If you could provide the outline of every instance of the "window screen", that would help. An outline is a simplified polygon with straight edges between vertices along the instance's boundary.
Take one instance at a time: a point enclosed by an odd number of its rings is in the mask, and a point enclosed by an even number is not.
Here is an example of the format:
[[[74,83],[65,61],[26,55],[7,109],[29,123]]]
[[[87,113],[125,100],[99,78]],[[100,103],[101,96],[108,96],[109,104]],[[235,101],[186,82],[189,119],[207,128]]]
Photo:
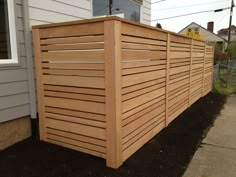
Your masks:
[[[0,60],[5,59],[11,59],[11,49],[9,27],[8,9],[7,0],[0,0]]]

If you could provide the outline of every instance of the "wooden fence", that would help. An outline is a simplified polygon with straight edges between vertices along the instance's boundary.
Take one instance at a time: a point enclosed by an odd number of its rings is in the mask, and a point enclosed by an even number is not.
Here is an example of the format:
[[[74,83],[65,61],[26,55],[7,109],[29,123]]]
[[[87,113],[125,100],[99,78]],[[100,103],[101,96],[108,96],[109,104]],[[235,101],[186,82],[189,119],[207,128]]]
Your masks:
[[[36,71],[37,81],[38,107],[40,119],[40,138],[45,141],[107,159],[107,166],[117,168],[136,151],[198,99],[211,91],[213,58],[213,46],[207,44],[203,41],[194,40],[183,36],[126,20],[116,17],[103,18],[38,26],[33,27],[33,33]]]

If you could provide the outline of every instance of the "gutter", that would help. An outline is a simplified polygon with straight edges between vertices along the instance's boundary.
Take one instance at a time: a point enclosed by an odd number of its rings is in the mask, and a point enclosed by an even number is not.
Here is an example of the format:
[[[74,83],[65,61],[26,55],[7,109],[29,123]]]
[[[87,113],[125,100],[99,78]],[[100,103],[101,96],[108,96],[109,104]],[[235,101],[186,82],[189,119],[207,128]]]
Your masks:
[[[30,108],[31,125],[32,131],[32,136],[34,137],[38,137],[38,118],[36,104],[36,91],[35,82],[34,69],[33,56],[32,37],[30,22],[29,13],[29,9],[28,0],[22,0],[24,23],[24,35],[26,50],[27,71],[28,81],[29,92]]]

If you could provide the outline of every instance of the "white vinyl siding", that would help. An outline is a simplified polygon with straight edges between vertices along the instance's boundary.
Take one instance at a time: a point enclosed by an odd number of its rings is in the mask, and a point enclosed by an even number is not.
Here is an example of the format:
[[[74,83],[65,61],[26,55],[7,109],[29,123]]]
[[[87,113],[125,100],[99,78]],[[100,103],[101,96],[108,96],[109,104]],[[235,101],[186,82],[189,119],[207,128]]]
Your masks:
[[[143,1],[142,12],[142,17],[141,15],[142,19],[142,23],[149,25],[151,25],[151,0],[145,0]]]
[[[91,18],[92,16],[91,5],[91,1],[89,0],[37,0],[29,0],[29,14],[30,22],[31,26],[35,25],[51,23],[69,21],[85,19]]]
[[[15,10],[16,22],[17,37],[18,57],[18,65],[11,65],[1,66],[0,69],[0,123],[25,116],[30,115],[30,105],[28,81],[26,58],[25,43],[24,21],[23,12],[23,7],[22,0],[15,0],[15,4],[16,12]]]

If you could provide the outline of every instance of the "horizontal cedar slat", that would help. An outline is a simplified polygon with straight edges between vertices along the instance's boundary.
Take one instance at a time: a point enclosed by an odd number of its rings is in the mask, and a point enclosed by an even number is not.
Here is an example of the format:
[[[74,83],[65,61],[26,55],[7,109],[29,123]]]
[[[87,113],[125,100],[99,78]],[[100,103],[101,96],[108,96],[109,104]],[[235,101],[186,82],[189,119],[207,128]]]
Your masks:
[[[66,50],[86,50],[91,49],[89,50],[96,49],[102,49],[104,48],[104,44],[102,43],[88,43],[86,44],[75,44],[71,45],[73,44],[67,45],[53,45],[41,46],[41,50],[46,51],[44,50],[49,51],[58,51],[63,50],[61,51]]]
[[[144,89],[150,86],[158,84],[158,85],[164,82],[165,82],[165,78],[161,78],[159,79],[153,80],[146,82],[140,84],[127,87],[122,89],[122,95],[132,92],[136,92],[135,91]]]
[[[164,121],[164,116],[165,116],[163,112],[162,114],[160,114],[154,118],[147,122],[143,124],[139,127],[136,129],[131,133],[122,139],[123,145],[122,147],[123,151],[133,144],[134,143],[144,135],[150,131],[152,129],[162,122]]]
[[[185,75],[177,77],[174,79],[170,79],[169,82],[171,84],[185,79],[189,78],[189,75],[186,75],[185,73]]]
[[[201,68],[203,68],[203,63],[199,63],[201,64],[194,64],[192,65],[192,69]]]
[[[184,37],[171,34],[170,37],[170,42],[173,42],[182,44],[186,44],[190,45],[191,43],[191,39],[189,38]]]
[[[45,106],[60,108],[76,110],[81,111],[100,114],[105,114],[105,104],[101,103],[92,102],[86,101],[77,100],[69,99],[59,98],[49,97],[45,97]]]
[[[67,70],[63,69],[43,69],[43,74],[55,75],[74,76],[89,76],[100,77],[104,77],[104,71],[96,70],[85,70],[69,69],[71,70],[65,69]]]
[[[91,77],[73,76],[62,76],[56,75],[58,76],[52,75],[44,75],[43,78],[43,83],[46,84],[56,85],[69,86],[85,87],[96,88],[104,88],[104,78],[95,77]]]
[[[121,41],[126,42],[130,42],[140,44],[144,44],[155,45],[159,46],[158,45],[162,46],[166,46],[167,44],[167,42],[165,41],[160,41],[151,39],[143,38],[128,36],[122,35],[121,37]]]
[[[154,109],[156,109],[161,106],[165,104],[165,100],[161,100],[159,101],[158,101],[142,110],[124,119],[123,118],[122,125],[123,126],[124,126],[141,117],[142,116],[143,116],[149,112]]]
[[[59,108],[51,107],[46,107],[45,110],[46,113],[53,113],[58,114],[71,116],[75,117],[79,117],[87,119],[89,119],[97,121],[104,122],[105,120],[105,115],[97,114],[95,113],[83,112],[75,110]]]
[[[165,87],[165,83],[160,83],[162,84],[154,85],[153,85],[144,89],[139,90],[132,92],[128,94],[123,95],[122,97],[122,101],[123,101],[136,97],[140,95],[145,94],[148,92],[158,89],[162,87]]]
[[[189,62],[190,62],[190,58],[178,58],[176,59],[170,59],[170,64],[175,63]]]
[[[186,61],[188,62],[183,62],[179,63],[181,62],[177,63],[170,63],[170,68],[182,66],[190,65],[190,61]]]
[[[204,53],[201,53],[197,52],[199,53],[193,52],[192,55],[192,57],[204,57]]]
[[[123,113],[121,117],[123,118],[121,119],[126,119],[131,116],[137,114],[138,114],[143,110],[156,103],[163,100],[165,97],[165,95],[161,95],[163,96],[160,96],[149,101],[131,110],[127,112]]]
[[[172,59],[185,58],[189,58],[190,56],[190,52],[180,52],[174,51],[176,52],[170,52],[169,56],[170,54],[170,61]]]
[[[124,161],[125,160],[127,159],[142,146],[146,143],[154,136],[165,127],[165,121],[163,121],[154,128],[147,133],[134,143],[128,148],[124,151],[123,152],[122,156]]]
[[[182,88],[178,90],[175,91],[177,92],[172,92],[172,94],[169,94],[168,100],[172,100],[173,99],[179,95],[185,93],[183,92],[188,92],[189,87],[188,89],[188,87],[183,88],[185,87]]]
[[[159,65],[155,66],[150,66],[138,68],[127,69],[123,69],[121,73],[122,73],[122,75],[136,74],[139,73],[154,71],[158,71],[159,70],[164,69],[167,67],[164,65]]]
[[[41,53],[43,62],[44,61],[65,61],[69,63],[71,61],[84,61],[91,62],[104,61],[104,51],[72,51],[68,52],[68,51],[66,52],[43,52]]]
[[[126,60],[150,60],[161,59],[165,59],[166,57],[166,52],[164,51],[134,51],[136,52],[129,50],[123,50],[121,56],[123,61]]]
[[[152,80],[161,78],[165,76],[165,70],[160,70],[158,71],[148,72],[139,74],[124,76],[122,78],[122,87],[125,87],[141,83],[146,82]]]
[[[206,42],[202,41],[193,40],[193,43],[192,44],[196,46],[204,46],[206,44],[204,43]]]
[[[161,65],[165,65],[166,61],[164,60],[145,60],[147,61],[143,61],[127,62],[122,62],[122,69],[136,68],[150,66]]]
[[[69,144],[75,145],[79,147],[91,150],[102,153],[106,154],[105,153],[106,151],[104,147],[99,146],[91,144],[84,142],[79,141],[74,139],[58,136],[56,135],[48,134],[47,137],[49,139],[59,141],[59,142],[63,142]]]
[[[73,132],[79,134],[96,138],[105,140],[105,129],[93,127],[85,125],[77,124],[69,122],[62,121],[51,119],[45,119],[45,124],[46,122],[47,127],[64,131]]]
[[[164,94],[165,92],[165,88],[161,88],[150,92],[143,95],[138,96],[132,99],[126,101],[122,103],[122,112],[125,112],[129,111],[129,110],[139,106],[139,105],[143,105],[142,104],[147,102],[153,99],[154,98],[158,97]]]
[[[69,87],[64,86],[48,85],[44,85],[44,89],[46,90],[53,91],[60,91],[65,92],[78,93],[92,95],[99,95],[104,96],[105,94],[105,90],[101,89],[84,88],[77,87],[73,87],[67,86]]]
[[[190,69],[190,66],[182,66],[180,67],[170,68],[170,75],[172,75],[180,73],[187,71],[191,70]]]
[[[175,97],[174,99],[170,100],[169,101],[169,105],[168,106],[170,107],[177,104],[179,101],[183,100],[183,99],[188,97],[188,92],[184,92],[186,93],[183,93]]]
[[[123,137],[127,136],[128,135],[142,125],[155,118],[160,118],[160,114],[163,113],[164,113],[165,107],[165,105],[162,105],[156,109],[154,109],[142,116],[130,123],[124,126],[122,131],[123,135]]]
[[[74,43],[84,43],[99,42],[103,42],[104,40],[104,36],[102,35],[95,36],[91,35],[91,36],[74,37],[69,37],[55,38],[43,39],[39,42],[42,44],[49,44],[47,45],[54,44],[64,44],[71,43],[69,44]]]
[[[105,154],[95,151],[80,147],[75,145],[69,144],[59,141],[50,139],[46,139],[47,142],[54,144],[56,144],[60,146],[76,150],[82,152],[96,156],[102,158],[106,158],[106,154]]]
[[[57,63],[53,62],[47,63],[42,63],[42,67],[44,68],[57,69],[78,69],[95,70],[104,70],[104,64],[102,63],[68,63],[65,61],[66,62]]]
[[[46,118],[59,120],[63,121],[76,123],[84,125],[86,125],[94,127],[105,128],[105,123],[103,122],[96,121],[88,119],[81,118],[79,117],[75,117],[63,115],[52,113],[45,113]]]
[[[92,95],[81,94],[69,93],[54,91],[45,91],[45,96],[56,97],[63,98],[74,99],[83,100],[90,101],[99,102],[103,102],[104,104],[105,100],[105,97],[102,96]]]
[[[173,52],[171,51],[176,51],[177,53],[177,51],[190,52],[191,49],[189,48],[184,48],[174,47],[170,47],[170,51]]]
[[[166,47],[164,46],[158,46],[152,45],[142,44],[126,43],[123,42],[121,46],[122,49],[126,49],[139,50],[166,50]]]
[[[176,117],[182,113],[182,112],[188,108],[188,102],[186,99],[184,103],[183,101],[183,105],[182,103],[180,108],[179,106],[178,108],[175,112],[171,113],[170,114],[169,118],[168,119],[170,122],[174,120],[176,118],[178,118]]]
[[[92,35],[103,34],[104,32],[104,26],[102,22],[97,22],[99,23],[93,23],[93,25],[88,24],[70,25],[66,26],[62,26],[47,28],[42,28],[40,31],[40,38],[47,38],[66,37],[72,37],[79,36]]]
[[[175,97],[176,93],[178,95],[180,92],[181,91],[185,89],[189,89],[189,84],[184,84],[186,85],[179,86],[178,88],[174,89],[171,91],[169,91],[169,98],[174,97]]]
[[[182,80],[173,84],[170,84],[169,89],[169,91],[171,91],[175,89],[184,85],[190,84],[189,83],[188,79],[189,81],[188,77],[187,79]]]
[[[170,47],[174,47],[183,48],[190,48],[190,44],[184,44],[172,42],[170,43]]]
[[[56,129],[46,128],[46,132],[49,134],[51,134],[61,136],[63,137],[75,139],[80,141],[88,143],[97,145],[105,147],[106,145],[105,141],[103,140],[98,139],[90,137],[77,134],[65,131],[61,131]]]
[[[127,35],[139,37],[147,38],[151,39],[160,40],[166,41],[167,39],[167,34],[166,32],[158,31],[142,27],[138,26],[136,26],[126,23],[122,23],[121,28],[121,33]]]

